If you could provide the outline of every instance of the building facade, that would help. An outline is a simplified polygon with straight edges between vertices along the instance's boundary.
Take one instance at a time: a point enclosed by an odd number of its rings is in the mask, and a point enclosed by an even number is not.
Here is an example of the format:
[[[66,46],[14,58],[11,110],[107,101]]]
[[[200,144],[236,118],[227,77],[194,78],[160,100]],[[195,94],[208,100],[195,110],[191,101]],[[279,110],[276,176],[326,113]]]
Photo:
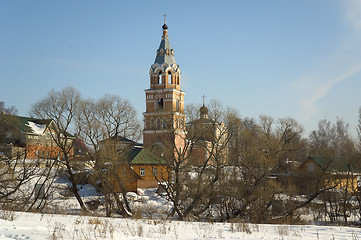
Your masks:
[[[55,123],[49,119],[40,119],[4,114],[0,114],[0,150],[6,154],[8,158],[17,159],[64,159],[63,153],[54,140],[55,132],[58,132]],[[69,145],[72,145],[73,138],[70,134],[66,133],[69,141]],[[69,153],[70,155],[74,154],[72,148]]]

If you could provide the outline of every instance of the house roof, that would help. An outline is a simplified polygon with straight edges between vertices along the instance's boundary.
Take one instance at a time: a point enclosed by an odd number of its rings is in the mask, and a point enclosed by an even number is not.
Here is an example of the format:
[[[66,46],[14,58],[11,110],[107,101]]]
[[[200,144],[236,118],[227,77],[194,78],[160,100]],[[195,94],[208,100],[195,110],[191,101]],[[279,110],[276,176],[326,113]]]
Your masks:
[[[122,143],[131,145],[141,147],[142,145],[143,144],[134,141],[125,137],[121,136],[117,135],[119,136],[113,136],[105,139],[100,142],[102,142],[111,141],[109,140],[113,141],[120,142]]]
[[[130,164],[133,165],[166,165],[167,163],[168,162],[164,159],[154,154],[150,151],[146,149],[140,148],[133,148],[130,153],[129,156]]]
[[[354,172],[358,172],[358,170],[353,166],[350,163],[345,157],[339,156],[334,157],[314,156],[307,156],[309,157],[307,158],[312,160],[317,164],[324,170],[330,172],[347,172],[349,171]]]
[[[0,120],[2,120],[8,124],[16,128],[25,133],[34,134],[41,134],[45,132],[45,131],[49,126],[53,120],[49,119],[39,119],[30,117],[26,117],[13,115],[4,114],[0,114]],[[65,132],[65,135],[69,137],[75,137],[69,133]]]
[[[26,133],[35,133],[33,134],[40,133],[36,131],[39,130],[43,132],[42,134],[52,121],[51,119],[37,119],[35,118],[18,116],[5,114],[0,114],[0,119],[4,121],[14,127]]]
[[[136,180],[142,180],[143,178],[136,173],[128,164],[122,163],[118,163],[113,167],[117,167],[118,169],[117,173],[121,175],[119,176],[124,176],[124,171],[128,174],[130,174],[126,176],[128,179],[129,175],[133,177]]]

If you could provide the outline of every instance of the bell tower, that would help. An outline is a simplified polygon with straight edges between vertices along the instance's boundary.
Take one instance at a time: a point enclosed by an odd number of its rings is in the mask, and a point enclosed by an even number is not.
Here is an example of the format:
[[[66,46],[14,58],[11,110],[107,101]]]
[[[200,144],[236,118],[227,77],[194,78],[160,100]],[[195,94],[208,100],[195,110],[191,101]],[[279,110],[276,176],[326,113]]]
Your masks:
[[[164,24],[162,27],[163,33],[160,45],[156,52],[156,57],[154,63],[151,67],[149,72],[150,78],[150,88],[145,90],[146,100],[146,110],[143,114],[144,118],[144,123],[143,140],[144,148],[162,152],[165,146],[169,146],[170,144],[177,148],[182,147],[182,139],[185,134],[184,95],[185,94],[180,87],[180,76],[181,72],[179,67],[176,63],[174,55],[174,51],[171,47],[168,37],[168,27],[164,19]]]

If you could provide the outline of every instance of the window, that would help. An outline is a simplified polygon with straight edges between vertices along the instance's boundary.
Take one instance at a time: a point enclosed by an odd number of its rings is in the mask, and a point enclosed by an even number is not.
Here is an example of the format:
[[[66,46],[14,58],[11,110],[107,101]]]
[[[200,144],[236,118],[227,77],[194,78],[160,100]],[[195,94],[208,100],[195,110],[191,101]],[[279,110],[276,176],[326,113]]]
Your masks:
[[[155,122],[153,118],[150,120],[150,128],[153,129],[154,129],[155,125],[154,127]]]
[[[172,76],[170,70],[168,73],[168,84],[172,84]]]
[[[159,118],[157,118],[156,124],[156,128],[159,129],[161,128],[161,119]]]
[[[158,101],[158,108],[156,109],[163,109],[164,105],[164,101],[163,98],[159,98]]]
[[[167,122],[166,118],[163,118],[162,125],[163,128],[167,128]]]
[[[158,74],[156,81],[156,84],[159,84],[159,80],[160,82],[162,72],[160,71]]]
[[[180,128],[184,128],[184,119],[181,119],[180,122]]]
[[[140,168],[140,176],[145,176],[145,169],[144,168]]]
[[[179,111],[180,107],[180,102],[179,98],[176,102],[176,111]]]

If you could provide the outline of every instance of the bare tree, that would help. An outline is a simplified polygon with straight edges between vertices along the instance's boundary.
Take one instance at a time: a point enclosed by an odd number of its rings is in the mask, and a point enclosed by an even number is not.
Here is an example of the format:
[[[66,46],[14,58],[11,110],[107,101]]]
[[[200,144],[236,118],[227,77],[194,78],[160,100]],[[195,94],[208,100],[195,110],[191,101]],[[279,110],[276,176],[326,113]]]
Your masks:
[[[232,145],[230,151],[231,162],[235,165],[229,175],[227,184],[224,188],[226,199],[223,207],[226,218],[232,218],[239,217],[258,223],[271,221],[272,217],[272,206],[276,202],[278,194],[282,193],[286,193],[290,194],[291,188],[282,184],[270,175],[276,173],[281,163],[285,162],[288,156],[295,151],[299,151],[302,147],[301,141],[303,129],[295,120],[287,118],[276,121],[272,118],[268,116],[260,116],[259,122],[253,119],[235,119],[234,124],[232,127],[236,133],[231,141]]]
[[[59,163],[62,164],[65,168],[71,184],[70,188],[77,200],[82,210],[87,212],[87,209],[80,195],[74,171],[73,147],[72,143],[75,137],[69,133],[76,130],[74,122],[79,110],[80,94],[77,90],[71,87],[68,87],[58,91],[53,90],[49,92],[47,96],[40,100],[32,106],[32,114],[39,118],[46,119],[52,119],[55,124],[55,131],[51,131],[51,136],[55,143],[60,148],[61,154],[59,158]]]
[[[324,172],[317,185],[317,191],[324,201],[324,212],[329,218],[331,222],[338,220],[341,221],[339,217],[342,217],[342,221],[347,224],[349,215],[351,214],[352,210],[350,201],[353,195],[357,195],[357,191],[354,186],[356,176],[354,175],[358,164],[359,155],[354,141],[349,132],[349,125],[341,119],[337,119],[335,123],[325,120],[320,121],[317,130],[311,132],[309,139],[309,151],[311,155],[321,156],[322,157],[329,160],[326,167],[324,167]],[[335,162],[340,160],[340,164],[337,164],[338,169],[334,170]]]
[[[5,107],[5,103],[2,101],[0,101],[0,114],[9,114],[13,115],[17,114],[17,110],[15,106],[7,107]]]
[[[22,210],[21,206],[27,202],[23,200],[31,195],[31,190],[30,192],[23,188],[25,186],[36,177],[39,172],[39,169],[26,163],[26,159],[22,156],[26,156],[24,154],[20,155],[14,158],[2,156],[0,158],[0,202],[3,207],[9,207],[18,210]]]
[[[103,193],[105,197],[106,215],[110,216],[112,212],[112,196],[116,201],[118,209],[124,216],[128,216],[131,211],[130,206],[126,197],[126,191],[124,179],[118,176],[118,171],[124,164],[128,164],[128,156],[130,151],[134,146],[134,144],[123,144],[124,139],[127,139],[134,143],[139,140],[141,131],[139,123],[136,118],[136,112],[129,102],[117,96],[111,95],[107,95],[97,101],[90,100],[82,101],[79,116],[77,123],[80,135],[87,145],[91,147],[90,156],[91,161],[90,164],[93,168],[97,178],[101,181]],[[119,199],[119,194],[115,189],[115,185],[119,186],[123,198],[123,202]]]
[[[199,119],[199,108],[193,105],[187,107],[186,111],[190,120],[187,125],[187,129],[182,131],[177,128],[171,128],[177,124],[171,122],[166,125],[171,127],[166,129],[164,135],[158,140],[163,143],[164,147],[162,157],[167,160],[168,174],[158,175],[156,177],[158,181],[163,182],[162,186],[166,193],[167,197],[172,203],[172,210],[169,214],[169,217],[174,216],[181,220],[188,219],[201,219],[205,217],[205,214],[210,213],[212,205],[220,201],[219,188],[226,160],[229,139],[228,134],[227,127],[222,125],[212,119]],[[212,109],[211,111],[218,111],[219,109]],[[220,117],[222,112],[218,112]]]

